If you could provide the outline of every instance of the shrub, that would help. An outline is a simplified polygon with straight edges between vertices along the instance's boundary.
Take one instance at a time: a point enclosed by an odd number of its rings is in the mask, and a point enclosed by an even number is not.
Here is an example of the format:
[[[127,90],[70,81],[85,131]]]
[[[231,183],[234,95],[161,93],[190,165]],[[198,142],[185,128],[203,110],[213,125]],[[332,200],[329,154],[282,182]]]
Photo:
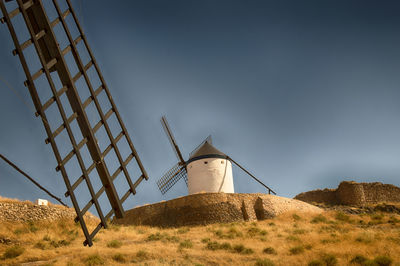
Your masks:
[[[305,234],[306,232],[306,230],[302,229],[297,229],[293,231],[293,234]]]
[[[291,241],[300,241],[300,238],[296,236],[290,235],[286,237],[286,240]]]
[[[340,239],[322,239],[319,241],[323,244],[327,244],[336,243],[340,242]]]
[[[325,254],[324,256],[323,254],[322,260],[325,262],[326,266],[332,266],[337,265],[337,259],[334,255],[330,254]]]
[[[388,266],[392,264],[393,262],[393,261],[390,257],[384,256],[378,256],[373,260],[377,265],[382,266]]]
[[[147,252],[143,250],[139,250],[136,254],[136,258],[137,257],[141,259],[145,259],[148,258],[148,254]]]
[[[393,216],[391,216],[388,221],[388,223],[395,225],[396,224],[400,222],[400,220]]]
[[[193,247],[193,243],[189,240],[187,240],[189,239],[185,240],[179,244],[179,248],[191,248]]]
[[[221,249],[228,250],[232,249],[231,244],[227,242],[225,242],[221,244],[217,242],[213,241],[215,242],[207,242],[207,244],[206,248],[210,250],[217,250]]]
[[[125,255],[119,253],[114,255],[113,254],[112,259],[115,261],[121,263],[125,263],[127,261]]]
[[[356,255],[350,262],[350,263],[357,264],[364,264],[368,259],[365,257],[361,255]]]
[[[65,240],[61,240],[57,241],[51,240],[50,243],[51,246],[55,248],[57,248],[63,246],[67,246],[71,243],[70,242]]]
[[[345,222],[349,222],[350,220],[350,216],[340,211],[338,211],[335,216],[335,219],[341,221]]]
[[[122,242],[118,240],[113,240],[107,243],[107,247],[112,248],[120,248],[122,246]]]
[[[176,243],[180,241],[180,240],[177,236],[173,236],[165,235],[165,241],[164,240],[162,241],[166,242],[164,241]]]
[[[356,237],[355,241],[363,243],[368,244],[374,241],[374,235],[372,233],[368,233],[364,232],[364,233],[358,235],[358,237]]]
[[[383,214],[379,213],[375,213],[371,215],[371,219],[376,220],[382,220],[384,216]]]
[[[322,223],[320,222],[324,223],[328,222],[327,218],[321,214],[320,214],[316,216],[311,220],[311,223]]]
[[[14,247],[7,248],[4,253],[2,257],[6,259],[15,258],[21,255],[25,250],[23,247],[17,246],[12,246]]]
[[[105,263],[103,259],[104,258],[101,258],[98,254],[95,254],[88,256],[84,261],[86,265],[90,266],[97,265],[103,265]]]
[[[244,245],[240,244],[237,244],[239,245],[234,245],[233,247],[233,251],[237,253],[244,254],[251,254],[255,252],[252,249],[248,248],[247,249]]]
[[[304,247],[302,246],[296,246],[294,247],[289,250],[292,255],[294,255],[299,254],[304,252]]]
[[[34,246],[34,248],[39,248],[37,249],[45,250],[46,248],[46,243],[42,241],[38,241]]]
[[[313,260],[309,262],[308,265],[309,266],[325,266],[325,263],[323,261],[319,260]]]
[[[30,232],[25,228],[17,228],[19,229],[15,229],[13,233],[16,235],[19,235],[24,234]]]
[[[230,243],[226,242],[225,242],[219,245],[220,250],[221,249],[228,250],[232,249],[232,247]]]
[[[188,227],[181,227],[183,228],[179,228],[177,231],[178,234],[184,234],[190,231],[190,228]]]
[[[215,250],[219,249],[219,243],[214,241],[212,242],[207,242],[207,244],[206,248],[210,250]]]
[[[29,231],[35,233],[33,232],[37,232],[39,229],[39,228],[35,226],[35,225],[32,221],[28,221]]]
[[[258,227],[251,227],[247,230],[247,234],[252,237],[257,235],[261,235],[263,236],[267,234],[267,231],[259,229]]]
[[[219,238],[224,239],[233,239],[237,237],[241,237],[244,235],[235,228],[230,228],[228,231],[224,232],[222,230],[218,230],[213,233]]]
[[[301,217],[299,215],[295,214],[293,214],[292,217],[295,221],[297,221],[301,220]]]
[[[255,264],[255,266],[273,266],[275,265],[271,260],[267,259],[258,259]]]
[[[268,254],[277,254],[276,250],[272,247],[266,247],[268,248],[264,248],[263,253]]]
[[[156,234],[151,234],[147,237],[147,241],[157,241],[162,239],[163,238],[163,234],[162,236],[158,231]]]
[[[204,238],[200,241],[203,243],[207,243],[211,241],[211,239],[209,238]]]

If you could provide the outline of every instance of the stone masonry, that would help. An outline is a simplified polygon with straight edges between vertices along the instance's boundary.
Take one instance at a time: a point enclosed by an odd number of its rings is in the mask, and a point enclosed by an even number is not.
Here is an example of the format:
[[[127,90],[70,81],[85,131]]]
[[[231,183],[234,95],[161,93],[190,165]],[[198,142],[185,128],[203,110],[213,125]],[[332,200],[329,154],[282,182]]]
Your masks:
[[[282,213],[290,211],[309,212],[318,213],[323,211],[319,208],[297,200],[277,196],[258,193],[254,194],[224,193],[201,193],[199,194],[194,194],[170,200],[135,208],[126,212],[126,216],[121,219],[114,219],[115,224],[134,225],[144,225],[166,227],[171,227],[193,225],[204,225],[214,223],[227,223],[241,221],[254,221],[272,218]]]
[[[17,222],[48,220],[69,219],[73,220],[76,216],[75,210],[73,208],[69,208],[58,205],[43,206],[35,205],[30,202],[4,202],[0,201],[0,221]],[[91,214],[86,214],[86,218],[87,217],[94,219],[99,219]]]
[[[400,188],[390,184],[383,184],[379,182],[369,183],[359,183],[352,181],[344,181],[339,184],[338,189],[333,189],[315,190],[298,194],[295,199],[311,203],[322,203],[330,205],[361,205],[372,204],[382,202],[400,202]]]

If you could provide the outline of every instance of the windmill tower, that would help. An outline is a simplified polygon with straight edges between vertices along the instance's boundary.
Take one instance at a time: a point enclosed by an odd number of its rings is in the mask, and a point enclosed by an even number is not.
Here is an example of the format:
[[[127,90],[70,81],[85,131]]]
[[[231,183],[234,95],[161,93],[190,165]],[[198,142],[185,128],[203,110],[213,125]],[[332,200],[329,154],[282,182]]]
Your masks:
[[[211,138],[209,138],[203,142],[200,147],[191,154],[187,162],[188,182],[188,188],[189,194],[193,194],[203,192],[215,192],[234,193],[234,188],[231,162],[228,160],[228,156],[214,147],[211,143]]]
[[[213,146],[211,136],[207,137],[200,145],[189,154],[189,159],[185,161],[164,115],[160,120],[179,162],[174,166],[161,178],[157,182],[158,187],[162,194],[164,194],[181,179],[183,178],[188,188],[189,195],[204,192],[215,192],[234,193],[234,187],[232,169],[232,162],[242,170],[267,189],[269,193],[277,194],[230,157]]]

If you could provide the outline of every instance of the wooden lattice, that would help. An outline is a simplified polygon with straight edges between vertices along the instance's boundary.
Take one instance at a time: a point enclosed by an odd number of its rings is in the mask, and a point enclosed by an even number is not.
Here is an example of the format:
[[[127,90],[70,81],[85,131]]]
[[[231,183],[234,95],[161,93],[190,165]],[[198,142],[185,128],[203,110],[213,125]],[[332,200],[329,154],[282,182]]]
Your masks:
[[[41,116],[47,135],[46,143],[50,144],[58,163],[56,170],[61,172],[63,178],[67,188],[65,195],[70,197],[77,214],[76,221],[79,221],[86,238],[84,244],[91,246],[93,238],[102,227],[107,227],[107,221],[114,213],[116,217],[124,217],[124,211],[122,204],[130,194],[135,194],[137,187],[142,180],[148,178],[106,84],[69,0],[62,0],[63,11],[57,0],[48,1],[34,0],[26,0],[6,1],[0,0],[0,7],[3,14],[2,23],[7,25],[15,46],[14,55],[18,55],[27,78],[24,84],[28,88],[36,110],[36,116]],[[84,215],[93,205],[101,221],[93,231],[89,232]],[[41,66],[32,74],[28,64],[31,56],[27,57],[23,52],[33,47]],[[14,20],[18,17],[22,20],[29,37],[21,43],[18,39],[20,32],[15,30]],[[77,197],[81,197],[77,191],[82,186],[86,186],[91,198],[83,207],[79,205]],[[121,172],[124,176],[127,184],[126,192],[119,195],[114,183]],[[127,166],[131,160],[135,159],[138,175],[136,181],[132,182]],[[105,213],[99,202],[99,197],[105,192],[112,209]],[[104,131],[109,144],[102,150],[95,135],[100,131]],[[37,81],[43,78],[49,87],[49,97],[43,101],[43,85],[38,86]],[[96,172],[101,181],[100,188],[95,189],[90,175]],[[79,166],[78,171],[69,172],[68,163],[73,160],[77,162]],[[118,145],[123,139],[129,151],[125,158]],[[55,114],[59,114],[61,124],[55,125],[53,120],[48,118]],[[110,125],[109,121],[110,117],[115,117],[119,129],[116,134],[114,125]],[[44,5],[51,5],[55,18],[51,19]],[[105,158],[112,152],[116,159],[110,163],[106,162]],[[84,63],[79,46],[86,51],[88,60]],[[73,148],[64,154],[59,151],[65,149],[66,141]],[[91,122],[94,111],[99,118],[97,122]],[[75,28],[78,36],[73,36],[69,27]],[[17,7],[10,11],[6,8],[13,4]],[[116,171],[109,172],[111,165],[116,167]],[[94,79],[99,80],[99,87],[94,85]],[[58,40],[61,32],[66,40]],[[100,94],[105,95],[105,99],[99,100]],[[86,156],[82,150],[88,151]],[[77,73],[72,73],[75,67]],[[62,43],[67,43],[63,48]],[[81,84],[86,84],[83,89]],[[72,127],[77,124],[77,129]],[[105,105],[108,109],[104,110]]]

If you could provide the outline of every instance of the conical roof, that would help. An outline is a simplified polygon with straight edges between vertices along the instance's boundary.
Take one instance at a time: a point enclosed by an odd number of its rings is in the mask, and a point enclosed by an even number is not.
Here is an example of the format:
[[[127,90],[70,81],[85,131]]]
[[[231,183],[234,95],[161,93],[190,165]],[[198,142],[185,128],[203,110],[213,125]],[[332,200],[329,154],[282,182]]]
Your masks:
[[[197,150],[197,151],[190,156],[189,160],[199,157],[209,156],[212,155],[216,155],[216,157],[226,157],[227,155],[220,151],[207,141],[205,141]]]

